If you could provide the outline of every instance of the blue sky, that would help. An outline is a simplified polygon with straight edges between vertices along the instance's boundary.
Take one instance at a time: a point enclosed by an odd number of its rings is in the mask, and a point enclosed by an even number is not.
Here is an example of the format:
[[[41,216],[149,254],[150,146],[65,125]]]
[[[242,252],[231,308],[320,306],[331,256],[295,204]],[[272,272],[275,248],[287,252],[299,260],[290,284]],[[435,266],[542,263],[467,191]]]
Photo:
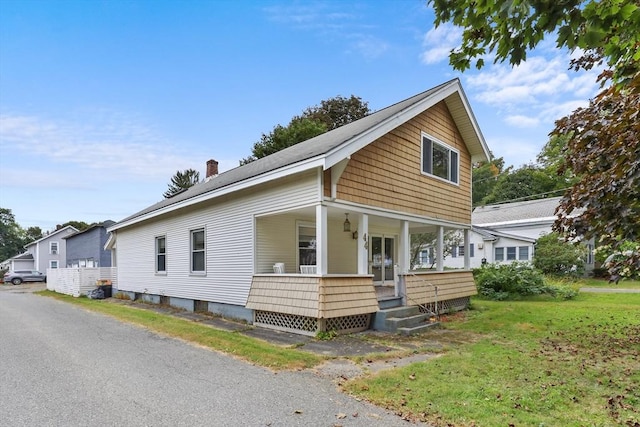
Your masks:
[[[460,30],[448,25],[433,29],[433,14],[423,1],[312,1],[0,0],[0,207],[11,209],[21,227],[38,226],[47,231],[68,220],[92,221],[119,220],[160,200],[173,173],[192,167],[204,174],[206,159],[218,159],[221,172],[237,166],[240,159],[249,155],[253,144],[279,124],[285,125],[306,108],[333,96],[360,96],[375,111],[459,76],[490,149],[508,165],[518,166],[534,161],[556,119],[585,104],[597,91],[595,71],[578,73],[567,70],[569,53],[555,49],[552,42],[545,42],[516,70],[503,63],[464,73],[452,71],[446,53],[460,41]]]

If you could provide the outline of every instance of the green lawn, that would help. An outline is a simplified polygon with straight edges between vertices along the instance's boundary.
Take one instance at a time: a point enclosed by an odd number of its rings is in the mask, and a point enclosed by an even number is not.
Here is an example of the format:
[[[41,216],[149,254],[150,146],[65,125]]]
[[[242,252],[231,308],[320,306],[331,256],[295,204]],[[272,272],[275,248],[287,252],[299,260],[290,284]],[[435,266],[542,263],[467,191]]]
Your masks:
[[[581,286],[586,287],[598,287],[602,288],[625,289],[640,289],[640,281],[636,280],[621,280],[618,284],[612,283],[602,279],[596,279],[591,278],[587,279],[583,279],[578,282]]]
[[[443,426],[638,426],[640,422],[640,294],[582,294],[574,299],[566,301],[544,300],[509,302],[473,300],[473,309],[462,315],[453,316],[443,330],[426,333],[423,339],[441,341],[447,350],[438,358],[351,381],[344,386],[348,392],[408,416]]]
[[[38,294],[55,298],[87,309],[108,315],[123,321],[139,325],[158,333],[192,342],[210,349],[228,354],[258,365],[276,370],[289,369],[301,369],[313,367],[323,362],[324,358],[307,352],[275,345],[237,333],[220,330],[188,320],[180,319],[148,310],[84,298],[77,298],[49,291],[40,291]]]

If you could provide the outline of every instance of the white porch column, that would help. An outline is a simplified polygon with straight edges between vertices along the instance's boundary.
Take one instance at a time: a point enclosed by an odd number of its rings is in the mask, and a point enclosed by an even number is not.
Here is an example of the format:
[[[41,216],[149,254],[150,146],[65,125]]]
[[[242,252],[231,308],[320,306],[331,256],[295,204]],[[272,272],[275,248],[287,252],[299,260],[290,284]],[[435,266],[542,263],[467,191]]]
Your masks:
[[[436,271],[444,271],[443,261],[444,263],[444,258],[443,254],[444,250],[444,229],[442,226],[438,226],[437,229],[436,257]]]
[[[469,270],[470,266],[470,230],[465,228],[464,233],[464,268]]]
[[[328,270],[327,262],[328,258],[328,253],[327,249],[328,247],[327,240],[328,236],[327,221],[327,207],[322,205],[316,205],[316,266],[317,274],[326,275]]]
[[[362,214],[359,216],[357,234],[358,232],[357,247],[357,274],[369,274],[368,269],[368,214]]]
[[[399,237],[399,246],[398,261],[399,273],[407,273],[410,269],[410,243],[409,226],[409,222],[404,219],[401,223],[401,229]]]

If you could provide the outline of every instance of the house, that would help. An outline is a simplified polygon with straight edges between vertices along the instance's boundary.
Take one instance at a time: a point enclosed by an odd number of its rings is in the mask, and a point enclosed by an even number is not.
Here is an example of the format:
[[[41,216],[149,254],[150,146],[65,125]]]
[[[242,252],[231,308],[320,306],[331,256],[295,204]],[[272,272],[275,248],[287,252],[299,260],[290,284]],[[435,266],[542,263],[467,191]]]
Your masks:
[[[449,230],[459,230],[468,238],[471,227],[471,163],[489,159],[489,152],[459,81],[455,79],[371,114],[359,120],[219,175],[216,161],[207,162],[207,180],[128,217],[108,228],[112,235],[106,247],[114,251],[118,261],[117,274],[118,290],[131,298],[169,304],[189,310],[206,310],[263,326],[309,334],[324,331],[354,331],[370,328],[375,314],[385,307],[396,305],[423,307],[436,303],[440,310],[466,306],[476,289],[470,270],[410,272],[410,234],[434,231],[439,237],[438,258],[442,252],[442,236]]]
[[[101,223],[95,224],[85,230],[63,237],[66,241],[66,259],[65,266],[75,268],[112,267],[111,251],[105,250],[104,248],[108,238],[107,228],[115,223],[115,221],[108,220]]]
[[[470,236],[470,267],[475,268],[480,267],[483,261],[488,263],[521,261],[530,263],[533,259],[536,239],[552,232],[552,226],[556,219],[555,211],[559,204],[562,197],[552,197],[542,199],[499,204],[476,207],[472,214],[472,230]],[[459,247],[453,249],[450,257],[445,260],[445,266],[452,268],[463,268],[463,262],[460,257],[464,249]],[[593,240],[584,242],[587,249],[586,272],[592,271],[594,267]]]
[[[45,273],[48,268],[59,268],[65,266],[66,256],[66,244],[65,237],[77,232],[77,229],[69,225],[49,233],[41,238],[25,245],[25,252],[2,262],[2,268],[7,268],[12,271],[19,270],[36,270]]]
[[[0,263],[0,270],[16,271],[19,270],[29,270],[33,269],[34,263],[34,259],[32,253],[26,252],[8,259]]]

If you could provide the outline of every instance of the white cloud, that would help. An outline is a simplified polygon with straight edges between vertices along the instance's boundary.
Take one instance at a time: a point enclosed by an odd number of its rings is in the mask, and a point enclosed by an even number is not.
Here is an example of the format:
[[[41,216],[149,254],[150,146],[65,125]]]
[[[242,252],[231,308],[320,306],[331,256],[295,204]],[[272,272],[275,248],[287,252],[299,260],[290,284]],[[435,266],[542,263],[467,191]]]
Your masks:
[[[527,128],[536,127],[540,122],[539,118],[521,115],[510,115],[505,118],[505,122],[510,125],[515,127],[522,128]]]
[[[460,45],[462,33],[462,29],[449,23],[445,23],[436,28],[433,28],[426,33],[423,40],[423,45],[426,49],[421,56],[422,62],[426,64],[434,64],[446,60],[451,50]]]
[[[199,166],[203,158],[195,153],[185,156],[180,153],[185,151],[162,140],[148,127],[136,121],[116,114],[103,111],[92,113],[84,117],[56,121],[39,117],[7,114],[0,116],[0,145],[4,154],[15,153],[14,156],[30,156],[58,163],[118,176],[136,176],[149,179],[165,179],[173,175],[176,170]]]

